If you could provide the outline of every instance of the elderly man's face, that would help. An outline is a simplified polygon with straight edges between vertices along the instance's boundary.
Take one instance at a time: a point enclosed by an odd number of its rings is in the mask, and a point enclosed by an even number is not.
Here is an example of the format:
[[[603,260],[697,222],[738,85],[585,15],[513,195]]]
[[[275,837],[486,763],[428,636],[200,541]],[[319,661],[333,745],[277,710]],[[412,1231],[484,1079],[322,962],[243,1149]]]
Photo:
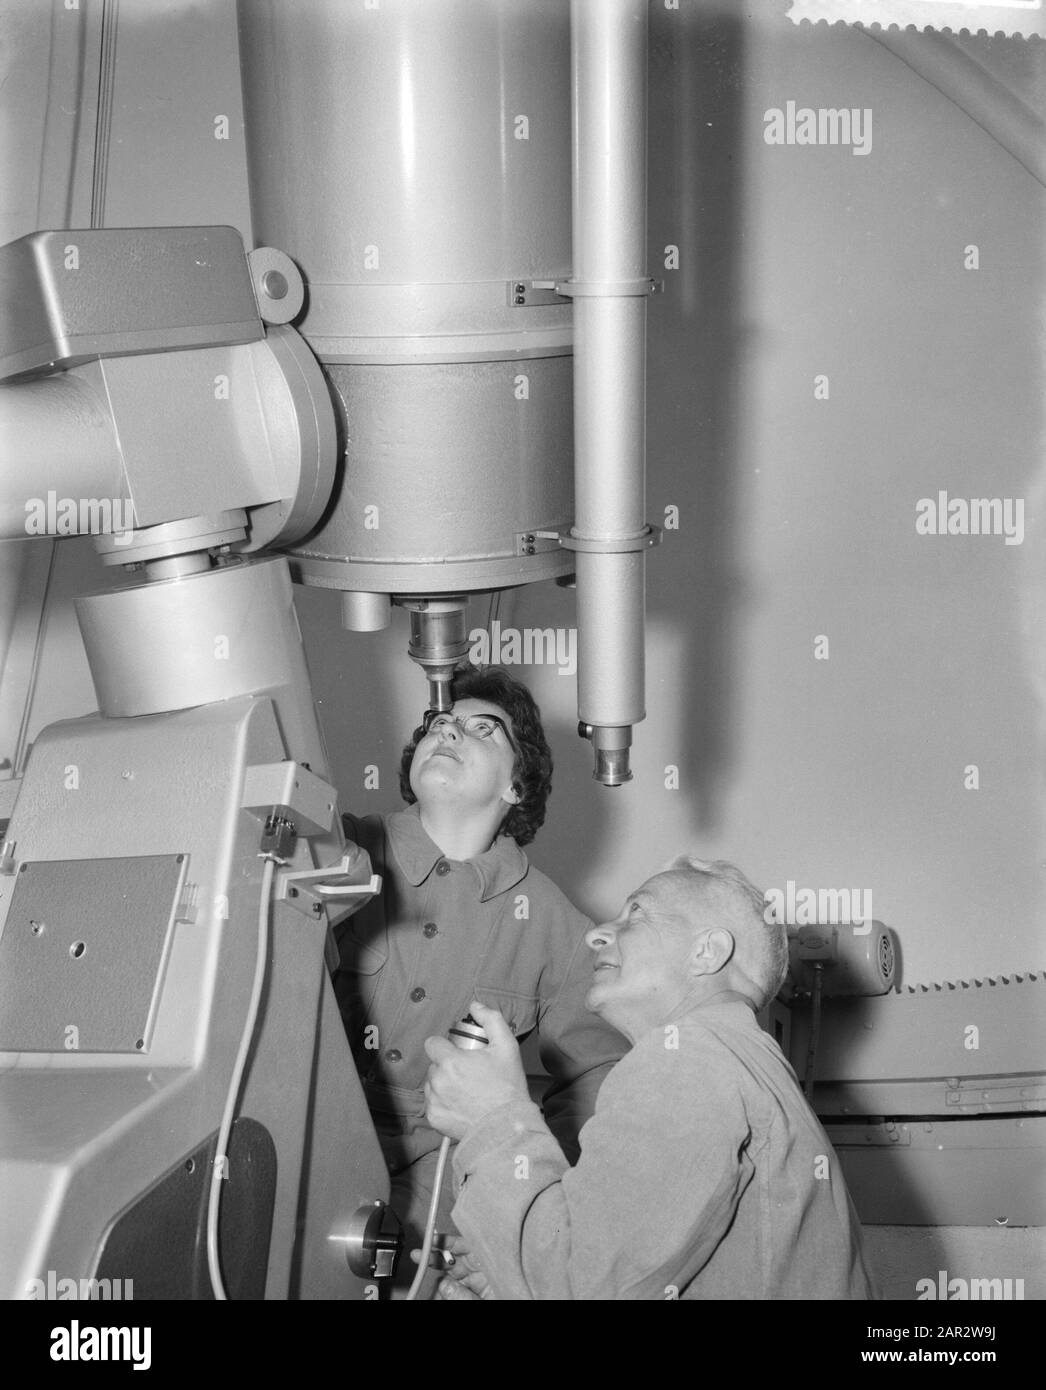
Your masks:
[[[695,925],[687,911],[686,895],[670,872],[653,877],[630,895],[617,919],[587,932],[586,942],[595,953],[592,984],[585,1003],[635,1042],[641,1032],[664,1024],[687,998],[691,980],[689,967],[694,944]]]

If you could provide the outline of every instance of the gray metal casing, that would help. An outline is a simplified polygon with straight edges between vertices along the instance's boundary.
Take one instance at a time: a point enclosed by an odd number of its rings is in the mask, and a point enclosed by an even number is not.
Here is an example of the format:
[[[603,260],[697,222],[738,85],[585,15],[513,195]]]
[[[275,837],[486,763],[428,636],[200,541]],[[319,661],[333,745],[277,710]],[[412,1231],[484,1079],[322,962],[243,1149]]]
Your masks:
[[[0,302],[5,306],[0,348],[0,379],[46,367],[70,367],[98,356],[114,356],[257,341],[264,335],[239,232],[230,227],[172,227],[124,229],[72,229],[36,232],[0,247]]]
[[[1019,977],[938,983],[872,997],[825,999],[812,1100],[837,1152],[862,1220],[877,1225],[1046,1226],[1046,979],[1040,971]],[[809,1039],[810,1009],[792,1007],[790,1055],[802,1075]]]
[[[5,1198],[0,1208],[0,1295],[25,1298],[29,1281],[47,1275],[82,1277],[92,1273],[109,1223],[217,1128],[247,1010],[256,946],[261,860],[257,857],[258,821],[239,804],[247,767],[281,761],[286,751],[269,700],[243,697],[210,707],[131,719],[90,718],[52,726],[37,740],[9,830],[23,858],[45,873],[49,861],[92,860],[116,882],[120,863],[143,856],[183,855],[195,920],[175,924],[147,1052],[105,1053],[67,1049],[0,1054],[0,1162]],[[363,1286],[348,1273],[337,1236],[358,1206],[387,1195],[387,1177],[324,964],[325,926],[279,904],[272,908],[269,981],[239,1111],[267,1127],[279,1155],[276,1206],[266,1297],[363,1297]],[[1,946],[10,927],[16,877],[0,877]],[[295,862],[312,866],[304,840]],[[76,1023],[54,1017],[55,1028]]]
[[[298,327],[326,367],[343,411],[345,462],[341,491],[322,527],[295,550],[295,577],[325,587],[403,593],[451,593],[522,583],[570,573],[575,558],[556,549],[525,555],[516,538],[537,528],[568,528],[572,518],[571,307],[565,302],[517,307],[507,291],[515,279],[564,278],[570,267],[570,157],[569,8],[558,0],[427,0],[423,6],[391,0],[374,10],[329,0],[243,0],[238,9],[254,236],[291,254],[310,286],[307,309]],[[529,122],[526,140],[517,139],[518,116]]]

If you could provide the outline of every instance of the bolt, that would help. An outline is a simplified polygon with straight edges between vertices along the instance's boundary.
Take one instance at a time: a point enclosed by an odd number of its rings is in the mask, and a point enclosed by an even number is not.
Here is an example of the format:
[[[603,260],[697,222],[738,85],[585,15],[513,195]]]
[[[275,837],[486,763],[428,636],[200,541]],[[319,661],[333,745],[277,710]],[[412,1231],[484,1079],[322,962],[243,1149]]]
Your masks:
[[[296,887],[292,886],[289,889],[289,896],[292,898],[297,898],[299,895],[299,891]]]
[[[525,292],[525,284],[521,282],[515,284],[515,293],[518,295],[523,295]]]

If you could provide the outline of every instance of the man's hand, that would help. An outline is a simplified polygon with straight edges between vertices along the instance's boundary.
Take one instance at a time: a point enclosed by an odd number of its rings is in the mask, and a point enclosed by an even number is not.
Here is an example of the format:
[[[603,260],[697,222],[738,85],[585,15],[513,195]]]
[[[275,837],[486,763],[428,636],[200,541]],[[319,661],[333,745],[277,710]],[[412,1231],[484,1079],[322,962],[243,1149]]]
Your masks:
[[[530,1099],[518,1045],[501,1012],[473,1001],[469,1011],[487,1034],[489,1045],[477,1050],[460,1050],[445,1038],[429,1037],[424,1045],[431,1064],[424,1089],[428,1122],[441,1133],[458,1140],[488,1113],[510,1101]]]
[[[464,1239],[459,1236],[447,1238],[444,1248],[444,1275],[437,1288],[437,1299],[452,1301],[494,1300],[495,1296],[485,1275],[470,1256]],[[411,1251],[411,1257],[417,1264],[421,1251]]]

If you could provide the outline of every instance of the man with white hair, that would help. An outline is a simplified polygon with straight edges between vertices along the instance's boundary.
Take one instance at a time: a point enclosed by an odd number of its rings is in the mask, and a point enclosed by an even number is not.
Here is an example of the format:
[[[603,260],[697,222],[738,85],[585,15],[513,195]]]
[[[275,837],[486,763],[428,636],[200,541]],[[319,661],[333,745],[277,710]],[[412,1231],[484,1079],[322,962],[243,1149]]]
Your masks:
[[[428,1039],[427,1115],[434,1127],[460,1141],[452,1163],[459,1191],[452,1216],[460,1233],[440,1296],[521,1299],[862,1299],[876,1297],[862,1254],[860,1231],[835,1154],[777,1044],[759,1026],[755,1015],[780,989],[788,962],[785,929],[764,919],[764,898],[734,866],[682,858],[630,895],[617,919],[586,935],[595,960],[586,1006],[628,1037],[633,1046],[604,1081],[593,1116],[581,1131],[581,1160],[571,1170],[528,1095],[517,1045],[497,1010],[475,1005],[472,1011],[491,1041],[481,1052],[461,1052],[443,1038]]]

